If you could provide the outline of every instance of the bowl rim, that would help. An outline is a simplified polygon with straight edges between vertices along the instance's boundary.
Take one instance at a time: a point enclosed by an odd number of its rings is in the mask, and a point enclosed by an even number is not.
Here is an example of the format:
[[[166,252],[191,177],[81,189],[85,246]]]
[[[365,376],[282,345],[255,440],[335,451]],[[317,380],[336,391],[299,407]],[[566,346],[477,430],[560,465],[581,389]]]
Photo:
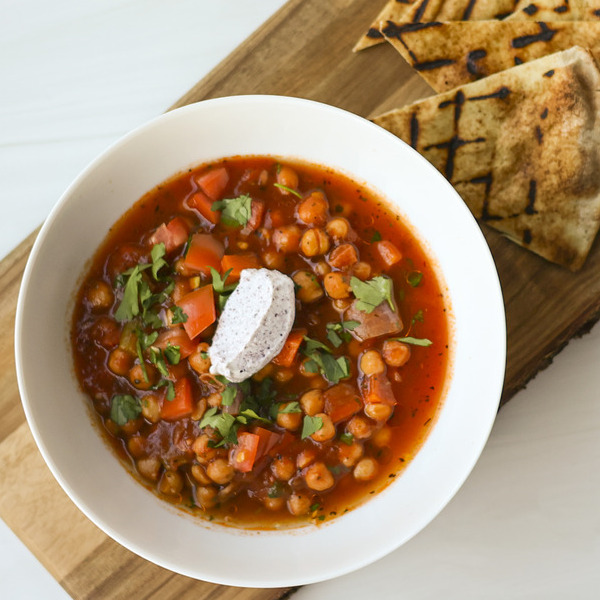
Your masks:
[[[475,220],[453,188],[434,167],[419,154],[398,138],[362,117],[342,109],[308,99],[268,95],[241,95],[206,100],[185,106],[158,116],[134,129],[112,144],[85,167],[67,188],[50,212],[34,243],[25,268],[17,302],[15,325],[15,351],[17,380],[25,414],[37,446],[56,480],[81,511],[107,535],[145,559],[178,573],[215,583],[244,587],[285,587],[318,582],[348,573],[378,560],[413,537],[437,516],[464,483],[479,458],[491,431],[500,400],[504,380],[506,355],[506,325],[502,293],[493,258],[486,241]],[[407,535],[390,540],[375,552],[311,575],[301,574],[283,579],[259,577],[252,581],[232,575],[214,577],[200,569],[196,571],[182,570],[180,566],[138,545],[118,531],[114,530],[83,500],[62,472],[48,448],[31,408],[31,401],[27,392],[22,341],[25,327],[25,298],[31,286],[31,276],[39,256],[56,219],[79,186],[106,158],[155,128],[165,126],[172,120],[212,107],[233,107],[254,103],[267,106],[272,103],[294,109],[303,107],[324,113],[327,118],[340,118],[377,131],[379,136],[386,136],[406,153],[412,153],[412,159],[453,196],[461,205],[467,221],[471,221],[471,234],[479,243],[480,258],[486,264],[489,286],[485,291],[493,306],[493,333],[497,351],[497,361],[492,382],[486,422],[478,431],[469,460],[462,465],[460,476],[455,477],[454,484],[447,489],[434,511],[424,515]],[[374,498],[365,503],[372,504]]]

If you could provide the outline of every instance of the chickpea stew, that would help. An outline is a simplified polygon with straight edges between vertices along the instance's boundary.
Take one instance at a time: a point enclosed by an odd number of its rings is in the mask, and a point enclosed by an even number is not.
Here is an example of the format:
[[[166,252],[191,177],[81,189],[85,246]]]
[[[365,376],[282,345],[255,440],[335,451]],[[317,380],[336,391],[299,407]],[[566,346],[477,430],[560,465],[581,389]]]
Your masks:
[[[112,228],[94,258],[78,292],[72,324],[72,341],[76,374],[117,454],[142,483],[166,500],[204,518],[239,527],[266,529],[324,522],[351,509],[379,491],[401,473],[427,436],[442,402],[449,366],[448,302],[429,257],[405,223],[374,193],[326,167],[265,157],[235,157],[195,168],[166,181],[140,199]],[[276,327],[263,352],[246,378],[225,377],[216,365],[216,346],[228,311],[242,310],[237,326],[245,327],[244,305],[254,300],[240,293],[252,274],[276,272],[292,280],[290,328]],[[225,352],[251,353],[234,335],[225,344]],[[255,342],[263,331],[247,332]]]

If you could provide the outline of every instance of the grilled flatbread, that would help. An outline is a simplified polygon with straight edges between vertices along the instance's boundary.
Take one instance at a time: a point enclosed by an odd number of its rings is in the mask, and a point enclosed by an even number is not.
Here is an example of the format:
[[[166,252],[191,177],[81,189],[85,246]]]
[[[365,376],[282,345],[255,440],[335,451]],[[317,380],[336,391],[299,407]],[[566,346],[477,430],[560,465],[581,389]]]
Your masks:
[[[416,69],[435,91],[442,92],[506,69],[576,45],[590,49],[594,56],[600,56],[600,21],[577,22],[571,21],[545,23],[530,21],[474,21],[421,23],[423,24],[387,22],[380,31],[412,67]]]
[[[592,55],[582,48],[575,47],[501,72],[450,91],[373,118],[374,122],[389,130],[415,148],[446,176],[477,218],[500,231],[516,242],[549,260],[575,271],[583,265],[600,225],[600,74]]]
[[[459,21],[501,20],[514,21],[573,21],[600,20],[600,0],[389,0],[384,8],[376,18],[367,32],[355,45],[354,52],[366,48],[384,41],[380,31],[387,21],[411,23],[419,23]]]

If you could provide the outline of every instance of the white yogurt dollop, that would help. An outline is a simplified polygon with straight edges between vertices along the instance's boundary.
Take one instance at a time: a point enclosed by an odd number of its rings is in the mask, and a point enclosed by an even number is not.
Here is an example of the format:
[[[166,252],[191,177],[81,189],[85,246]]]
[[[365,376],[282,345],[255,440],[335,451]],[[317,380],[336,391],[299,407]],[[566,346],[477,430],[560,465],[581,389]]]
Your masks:
[[[221,315],[212,344],[208,352],[211,362],[211,373],[221,375],[233,382],[240,382],[246,380],[265,366],[281,351],[295,320],[295,304],[294,285],[291,278],[277,271],[266,269],[246,269],[241,272],[239,284],[229,298]]]

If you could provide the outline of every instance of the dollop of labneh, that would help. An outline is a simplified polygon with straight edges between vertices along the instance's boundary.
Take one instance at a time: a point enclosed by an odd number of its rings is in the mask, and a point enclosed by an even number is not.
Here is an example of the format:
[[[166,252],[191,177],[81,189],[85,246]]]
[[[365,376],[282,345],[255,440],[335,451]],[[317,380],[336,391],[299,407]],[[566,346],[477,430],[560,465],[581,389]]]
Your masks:
[[[265,366],[281,351],[294,322],[295,316],[295,304],[294,285],[291,278],[276,270],[262,269],[246,269],[241,272],[239,284],[229,298],[221,315],[212,344],[208,352],[211,362],[211,373],[223,376],[231,382],[240,382],[246,380]]]

